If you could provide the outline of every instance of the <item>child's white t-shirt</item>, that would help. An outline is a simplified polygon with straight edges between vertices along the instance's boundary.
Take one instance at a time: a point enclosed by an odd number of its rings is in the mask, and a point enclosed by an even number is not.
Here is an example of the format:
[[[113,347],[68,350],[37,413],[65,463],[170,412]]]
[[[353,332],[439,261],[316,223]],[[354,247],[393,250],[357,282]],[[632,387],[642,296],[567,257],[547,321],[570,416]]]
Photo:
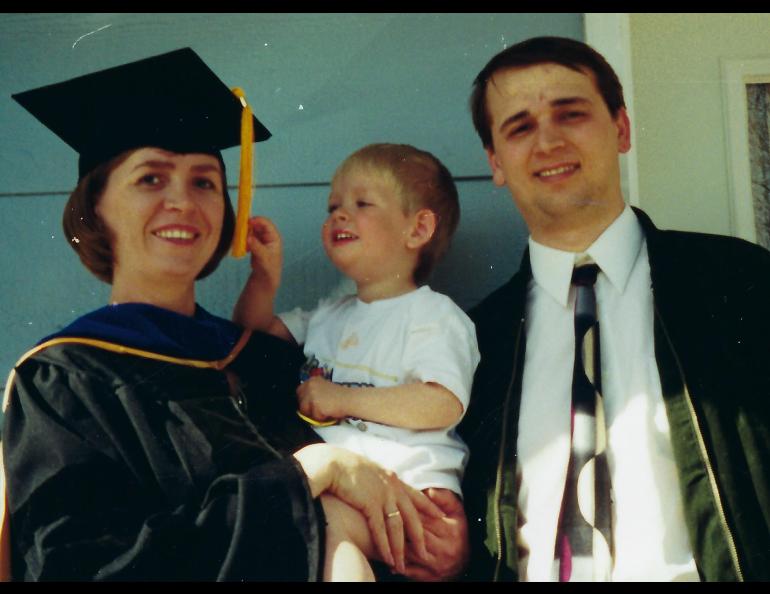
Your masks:
[[[468,405],[474,372],[480,359],[474,325],[465,313],[448,297],[423,286],[404,295],[366,303],[351,295],[319,303],[319,307],[310,313],[297,309],[279,315],[298,343],[303,344],[306,361],[303,381],[311,374],[322,374],[333,382],[347,385],[385,387],[416,382],[435,382],[450,390],[463,404],[463,415]],[[433,487],[448,488],[461,496],[460,485],[468,453],[467,447],[456,433],[454,426],[437,430],[411,430],[358,419],[348,418],[333,426],[314,428],[325,441],[355,451],[396,472],[401,480],[418,490]]]

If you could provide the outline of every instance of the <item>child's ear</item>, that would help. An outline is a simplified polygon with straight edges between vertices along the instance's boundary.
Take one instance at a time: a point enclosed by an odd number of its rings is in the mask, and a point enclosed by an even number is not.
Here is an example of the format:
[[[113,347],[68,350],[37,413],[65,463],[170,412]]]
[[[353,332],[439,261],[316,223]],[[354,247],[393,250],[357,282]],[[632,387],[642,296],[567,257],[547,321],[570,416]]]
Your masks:
[[[429,242],[434,235],[438,222],[436,214],[432,210],[426,209],[420,209],[413,217],[413,226],[407,238],[406,244],[408,248],[416,249],[420,248]]]

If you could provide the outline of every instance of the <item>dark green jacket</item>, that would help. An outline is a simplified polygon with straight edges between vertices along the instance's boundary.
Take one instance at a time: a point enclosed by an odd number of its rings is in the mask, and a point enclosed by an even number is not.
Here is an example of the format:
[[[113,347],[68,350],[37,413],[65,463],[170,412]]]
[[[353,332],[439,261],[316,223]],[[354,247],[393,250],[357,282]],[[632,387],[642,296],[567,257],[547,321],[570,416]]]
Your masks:
[[[770,253],[746,241],[721,236],[658,230],[643,212],[635,210],[645,233],[650,262],[655,311],[655,349],[677,466],[686,522],[698,570],[703,580],[770,580]],[[482,359],[476,373],[471,403],[459,431],[472,451],[463,486],[471,539],[471,561],[466,577],[473,580],[517,580],[517,496],[515,477],[518,422],[525,343],[524,323],[527,286],[532,274],[527,251],[518,274],[469,312],[475,322]]]

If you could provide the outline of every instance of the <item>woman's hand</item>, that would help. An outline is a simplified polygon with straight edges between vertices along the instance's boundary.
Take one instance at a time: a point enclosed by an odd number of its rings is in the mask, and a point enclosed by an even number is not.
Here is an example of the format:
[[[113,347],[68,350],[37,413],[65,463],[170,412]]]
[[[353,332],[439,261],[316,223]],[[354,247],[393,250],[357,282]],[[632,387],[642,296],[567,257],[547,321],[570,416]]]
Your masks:
[[[384,561],[402,573],[406,573],[405,556],[405,541],[409,540],[413,556],[428,558],[423,520],[430,518],[437,520],[445,515],[442,510],[425,495],[401,482],[396,475],[364,457],[339,447],[324,443],[306,446],[294,454],[307,476],[313,497],[329,492],[361,512],[367,520],[372,539]]]
[[[427,557],[414,554],[410,549],[407,554],[406,571],[402,572],[409,578],[424,581],[442,581],[456,579],[466,566],[469,556],[468,525],[463,506],[459,498],[451,490],[430,488],[425,491],[428,497],[443,510],[445,516],[440,518],[427,517],[423,519],[426,546],[428,551]]]

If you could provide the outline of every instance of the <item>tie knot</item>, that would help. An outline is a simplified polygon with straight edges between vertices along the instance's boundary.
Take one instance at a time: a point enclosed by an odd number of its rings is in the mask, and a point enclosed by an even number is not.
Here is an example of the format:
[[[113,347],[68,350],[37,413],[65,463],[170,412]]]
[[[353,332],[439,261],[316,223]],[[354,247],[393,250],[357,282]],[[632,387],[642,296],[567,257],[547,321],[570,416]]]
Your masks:
[[[599,269],[598,265],[594,264],[589,264],[585,265],[579,266],[573,270],[572,279],[572,284],[580,286],[589,287],[594,285],[596,280]]]

